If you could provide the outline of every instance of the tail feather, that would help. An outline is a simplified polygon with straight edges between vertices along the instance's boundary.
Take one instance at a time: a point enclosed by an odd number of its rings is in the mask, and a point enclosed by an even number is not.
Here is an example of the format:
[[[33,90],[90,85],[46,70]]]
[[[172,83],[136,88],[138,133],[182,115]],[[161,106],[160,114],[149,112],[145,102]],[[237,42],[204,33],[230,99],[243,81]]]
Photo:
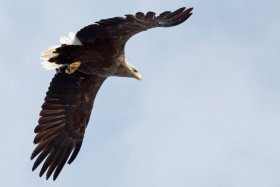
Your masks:
[[[68,64],[57,64],[57,63],[50,60],[51,59],[53,59],[59,56],[60,53],[56,50],[62,46],[63,45],[82,45],[81,41],[77,38],[75,33],[71,32],[70,32],[67,37],[64,36],[60,38],[60,40],[61,45],[59,45],[49,47],[46,51],[42,52],[40,56],[41,60],[43,60],[41,63],[43,67],[44,68],[48,70],[52,70],[60,68]]]

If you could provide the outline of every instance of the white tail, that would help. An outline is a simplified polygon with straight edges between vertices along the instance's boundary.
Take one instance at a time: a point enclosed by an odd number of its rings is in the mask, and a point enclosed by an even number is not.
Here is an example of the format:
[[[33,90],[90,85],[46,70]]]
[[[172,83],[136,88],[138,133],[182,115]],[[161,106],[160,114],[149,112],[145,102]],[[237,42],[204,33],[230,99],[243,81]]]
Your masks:
[[[56,50],[57,48],[61,46],[58,45],[54,46],[49,47],[47,51],[42,52],[40,56],[41,60],[43,60],[41,63],[44,69],[51,70],[59,68],[65,65],[63,64],[58,64],[49,61],[50,59],[58,56],[60,54],[56,52]],[[71,32],[68,35],[68,37],[62,36],[60,39],[60,43],[66,45],[82,45],[81,41],[77,38],[75,33]]]

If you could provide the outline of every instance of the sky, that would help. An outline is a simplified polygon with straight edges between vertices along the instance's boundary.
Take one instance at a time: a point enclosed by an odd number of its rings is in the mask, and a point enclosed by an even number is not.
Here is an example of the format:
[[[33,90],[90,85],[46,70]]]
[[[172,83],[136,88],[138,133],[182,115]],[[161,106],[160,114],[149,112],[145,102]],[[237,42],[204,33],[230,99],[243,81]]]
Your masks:
[[[32,0],[26,1],[0,0],[0,42],[1,60],[0,75],[1,81],[0,114],[0,142],[1,147],[0,162],[0,186],[12,187],[21,186],[62,187],[90,186],[139,187],[206,187],[280,187],[280,72],[280,23],[279,0],[247,0],[177,1],[149,0],[133,1],[129,0],[111,1],[107,0],[99,1],[82,0],[78,1],[40,1]],[[39,54],[50,46],[58,44],[60,36],[66,35],[71,31],[76,32],[81,28],[100,19],[123,15],[140,11],[146,12],[151,10],[158,13],[168,10],[175,10],[183,6],[194,7],[193,14],[186,22],[173,28],[155,29],[135,35],[126,45],[126,56],[129,62],[139,70],[143,77],[142,81],[126,78],[111,77],[103,84],[97,96],[82,148],[77,158],[70,166],[66,165],[56,182],[38,177],[38,170],[31,172],[33,163],[29,158],[35,146],[33,142],[34,135],[33,130],[37,124],[38,115],[46,92],[54,72],[41,69]]]

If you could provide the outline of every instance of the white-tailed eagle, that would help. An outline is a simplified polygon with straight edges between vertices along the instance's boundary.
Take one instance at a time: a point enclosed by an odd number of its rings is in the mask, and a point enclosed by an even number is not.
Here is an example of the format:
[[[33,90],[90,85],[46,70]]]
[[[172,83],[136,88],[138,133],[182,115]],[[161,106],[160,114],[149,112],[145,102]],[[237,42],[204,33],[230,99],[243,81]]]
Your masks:
[[[129,14],[124,17],[117,17],[101,20],[80,30],[77,34],[70,33],[68,37],[63,37],[60,39],[61,45],[51,47],[46,51],[41,54],[42,64],[46,69],[56,69],[56,73],[50,84],[49,88],[43,103],[38,124],[34,130],[36,134],[33,142],[37,145],[32,154],[31,159],[36,158],[32,169],[34,170],[43,162],[39,176],[41,176],[46,172],[47,180],[53,173],[53,181],[57,178],[66,162],[71,164],[79,152],[83,141],[85,130],[89,121],[91,112],[96,95],[99,89],[106,78],[110,76],[133,77],[139,80],[142,78],[137,69],[128,63],[125,57],[125,45],[129,38],[138,33],[152,28],[161,27],[169,27],[179,25],[188,19],[192,14],[192,8],[188,8],[183,7],[173,12],[166,11],[156,16],[155,12],[147,12],[146,14],[139,12],[133,15]]]

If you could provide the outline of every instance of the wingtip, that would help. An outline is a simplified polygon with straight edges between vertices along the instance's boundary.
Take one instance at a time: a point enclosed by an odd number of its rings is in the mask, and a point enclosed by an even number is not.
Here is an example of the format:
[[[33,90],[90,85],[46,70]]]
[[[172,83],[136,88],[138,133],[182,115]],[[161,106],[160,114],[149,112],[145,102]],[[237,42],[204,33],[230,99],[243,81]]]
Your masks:
[[[30,160],[33,160],[35,156],[34,153],[35,152],[33,152],[30,157]]]
[[[185,12],[189,12],[187,13],[192,14],[192,10],[195,8],[191,7],[190,8],[186,8],[185,11]]]
[[[184,11],[188,11],[187,10],[191,11],[195,8],[193,7],[182,7],[177,10],[181,9],[184,9]]]
[[[60,171],[59,173],[54,173],[53,177],[53,181],[55,181],[59,175]]]
[[[36,169],[39,165],[35,163],[34,163],[32,167],[32,171],[36,170]],[[34,158],[33,154],[31,157],[31,160],[35,159]]]

